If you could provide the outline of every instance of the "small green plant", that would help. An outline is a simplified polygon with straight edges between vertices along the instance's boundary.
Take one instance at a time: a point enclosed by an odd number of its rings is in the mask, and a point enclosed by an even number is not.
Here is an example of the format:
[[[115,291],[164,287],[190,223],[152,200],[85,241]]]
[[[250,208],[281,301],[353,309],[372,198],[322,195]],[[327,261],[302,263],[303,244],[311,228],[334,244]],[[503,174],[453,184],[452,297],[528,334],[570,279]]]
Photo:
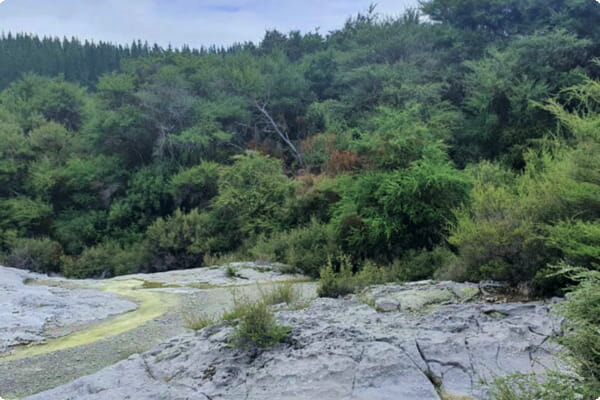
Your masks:
[[[495,380],[491,388],[490,399],[495,400],[573,400],[588,399],[593,400],[593,397],[585,397],[583,388],[580,381],[575,377],[552,372],[541,380],[539,376],[533,375],[513,375]]]
[[[567,295],[567,301],[558,306],[561,313],[565,318],[566,334],[558,340],[569,352],[567,359],[584,381],[583,385],[588,389],[590,394],[600,395],[600,270],[590,271],[582,268],[564,267],[560,271],[579,284]]]
[[[352,269],[353,269],[349,257],[341,256],[338,259],[340,262],[339,272],[336,273],[333,262],[331,258],[328,260],[327,264],[321,271],[319,286],[317,292],[320,297],[330,297],[335,298],[355,293],[356,287]]]
[[[248,305],[252,303],[252,300],[246,296],[241,296],[235,288],[231,290],[231,294],[233,299],[233,306],[230,310],[225,312],[221,317],[222,321],[232,323],[238,320],[246,313],[246,309]]]
[[[188,329],[197,331],[209,326],[215,325],[219,320],[213,316],[202,314],[196,314],[187,312],[183,316],[184,326]]]
[[[232,345],[238,348],[247,348],[252,347],[267,348],[282,342],[288,337],[291,331],[290,327],[279,325],[276,321],[273,313],[268,308],[267,304],[262,301],[247,304],[244,308],[237,327],[231,341]]]
[[[140,289],[155,289],[172,288],[176,288],[181,287],[181,285],[173,284],[166,284],[162,282],[154,281],[147,281],[145,279],[140,287]]]
[[[238,269],[232,265],[228,265],[225,270],[225,273],[228,278],[239,278],[240,276],[238,272]]]
[[[219,266],[222,265],[229,264],[234,262],[241,261],[248,258],[242,253],[235,252],[233,253],[206,253],[203,257],[203,265],[207,267]]]
[[[353,266],[348,256],[341,256],[336,259],[339,266],[339,272],[336,272],[334,262],[330,259],[327,264],[321,271],[321,277],[317,291],[320,297],[330,297],[335,298],[346,295],[356,293],[369,286],[383,283],[391,280],[389,272],[379,267],[373,262],[367,261],[355,275],[353,272]]]
[[[383,283],[390,280],[390,276],[389,272],[382,268],[378,266],[373,262],[367,260],[359,271],[355,274],[354,278],[354,282],[357,292],[369,286]]]
[[[273,305],[285,303],[285,304],[292,305],[296,304],[301,298],[301,294],[292,282],[284,282],[286,283],[276,285],[269,290],[263,292],[261,289],[261,301],[268,305]]]
[[[491,400],[553,400],[557,399],[566,400],[594,400],[600,392],[600,271],[591,271],[581,268],[564,266],[552,267],[557,274],[565,276],[579,284],[569,294],[566,301],[558,305],[558,309],[565,318],[565,335],[557,339],[566,351],[564,360],[568,363],[571,372],[567,374],[560,371],[550,371],[542,378],[535,375],[516,375],[496,380],[491,387]]]

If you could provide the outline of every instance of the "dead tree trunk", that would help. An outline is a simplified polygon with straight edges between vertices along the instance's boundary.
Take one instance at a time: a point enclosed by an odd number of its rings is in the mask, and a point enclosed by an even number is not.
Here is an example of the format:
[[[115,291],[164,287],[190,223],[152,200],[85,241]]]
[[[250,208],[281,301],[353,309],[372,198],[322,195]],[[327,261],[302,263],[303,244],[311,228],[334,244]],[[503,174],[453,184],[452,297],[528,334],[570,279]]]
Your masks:
[[[257,101],[254,101],[254,105],[256,109],[260,112],[270,127],[289,148],[300,165],[304,166],[304,163],[302,155],[297,148],[290,139],[288,134],[286,130],[282,129],[272,117],[269,113],[266,108],[266,104],[262,105]]]

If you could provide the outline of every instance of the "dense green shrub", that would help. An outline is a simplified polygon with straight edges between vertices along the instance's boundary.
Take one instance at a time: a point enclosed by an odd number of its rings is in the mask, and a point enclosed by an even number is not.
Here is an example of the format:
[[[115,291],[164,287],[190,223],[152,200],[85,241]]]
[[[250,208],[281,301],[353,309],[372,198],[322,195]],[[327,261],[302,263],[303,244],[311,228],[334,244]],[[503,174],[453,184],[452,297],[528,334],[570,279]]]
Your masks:
[[[206,206],[210,200],[216,196],[218,192],[217,188],[219,172],[221,167],[218,163],[210,162],[204,162],[196,166],[186,169],[181,170],[171,178],[170,185],[170,192],[177,207],[188,211],[194,208]]]
[[[498,279],[513,282],[536,280],[539,290],[552,290],[564,283],[543,277],[547,263],[555,263],[563,259],[586,268],[597,268],[599,254],[597,249],[599,241],[598,218],[600,207],[600,163],[597,155],[600,144],[598,135],[600,102],[600,82],[588,80],[564,92],[576,106],[563,106],[553,100],[543,107],[557,117],[570,137],[570,142],[549,141],[543,151],[529,152],[526,156],[527,165],[523,172],[511,178],[485,163],[480,166],[480,171],[475,170],[476,182],[469,205],[459,210],[448,240],[457,249],[459,257],[450,267],[448,276],[460,279]]]
[[[262,237],[250,251],[251,254],[260,259],[275,262],[280,262],[290,266],[302,273],[314,277],[318,276],[321,266],[325,265],[328,256],[335,253],[335,243],[331,228],[316,221],[312,220],[308,226],[278,233],[268,238]]]
[[[600,221],[562,221],[554,225],[547,227],[546,246],[559,252],[561,256],[567,263],[593,269],[600,269]]]
[[[145,248],[139,244],[124,248],[114,243],[105,243],[90,247],[85,249],[79,257],[68,259],[63,266],[63,273],[66,277],[78,279],[93,278],[105,278],[120,275],[135,273],[143,270],[147,259]]]
[[[86,248],[101,242],[107,232],[107,213],[103,210],[68,210],[57,216],[54,222],[54,234],[58,241],[64,246],[65,250],[68,254],[79,254]]]
[[[389,276],[396,281],[414,281],[433,278],[436,273],[454,261],[456,257],[450,250],[445,247],[439,246],[430,251],[425,249],[419,250],[409,250],[400,258],[395,260],[390,267]]]
[[[118,234],[119,231],[125,230],[137,232],[143,232],[154,220],[156,216],[166,215],[173,211],[172,201],[168,190],[170,166],[165,163],[163,164],[157,163],[149,167],[142,168],[132,174],[129,182],[127,191],[124,197],[112,203],[108,215],[108,221],[110,228]]]
[[[0,227],[9,230],[15,230],[22,237],[32,234],[34,235],[47,232],[52,209],[51,205],[43,201],[24,196],[19,196],[8,199],[0,199]]]
[[[338,236],[343,251],[357,259],[369,258],[388,262],[410,248],[431,248],[442,242],[453,209],[461,205],[467,198],[470,185],[468,179],[448,162],[442,150],[434,145],[425,150],[424,159],[411,163],[410,168],[388,172],[363,173],[354,180],[344,192],[340,201],[336,206],[332,223]]]
[[[448,278],[463,280],[491,279],[518,282],[532,279],[546,260],[539,260],[543,253],[538,252],[539,242],[535,222],[532,217],[524,212],[520,199],[511,187],[479,182],[472,192],[471,204],[457,213],[456,222],[448,241],[458,248],[460,257],[450,267]]]
[[[10,251],[5,260],[7,266],[16,268],[25,269],[36,272],[43,273],[53,273],[60,272],[61,264],[61,260],[63,253],[61,246],[57,243],[48,238],[42,238],[38,239],[19,239],[14,242]]]
[[[295,195],[290,201],[289,206],[289,210],[286,221],[289,225],[296,226],[307,225],[313,218],[320,222],[327,223],[330,221],[333,207],[341,198],[340,193],[340,188],[344,186],[345,177],[330,178],[325,175],[315,175],[307,174],[297,177],[295,182],[296,188]]]
[[[171,269],[179,269],[202,266],[204,254],[220,250],[215,242],[219,239],[211,236],[211,215],[202,213],[195,209],[186,214],[178,210],[170,217],[157,219],[146,231],[146,245],[151,259],[149,267],[151,271],[163,271]]]
[[[293,186],[291,182],[283,173],[281,163],[274,158],[262,156],[253,152],[249,152],[244,155],[237,157],[235,163],[230,167],[223,170],[219,178],[218,185],[219,193],[212,203],[213,211],[224,227],[236,232],[241,240],[254,241],[261,235],[267,235],[282,230],[286,216],[286,205],[293,192]],[[241,243],[232,243],[233,247]]]

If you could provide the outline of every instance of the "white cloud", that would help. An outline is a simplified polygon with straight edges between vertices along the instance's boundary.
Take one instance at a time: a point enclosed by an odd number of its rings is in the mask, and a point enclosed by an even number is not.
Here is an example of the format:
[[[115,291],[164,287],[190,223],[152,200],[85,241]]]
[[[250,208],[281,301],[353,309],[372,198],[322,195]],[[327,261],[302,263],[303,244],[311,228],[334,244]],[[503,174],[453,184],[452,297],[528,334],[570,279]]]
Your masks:
[[[372,0],[168,0],[6,0],[0,7],[0,31],[31,32],[42,35],[77,36],[82,38],[127,43],[136,38],[165,45],[170,43],[176,46],[187,44],[194,46],[217,44],[224,45],[247,40],[258,41],[263,35],[265,30],[274,28],[284,32],[295,29],[310,31],[317,27],[323,32],[341,27],[347,17],[367,9]],[[415,6],[418,0],[379,0],[378,11],[382,13],[400,14],[407,6]]]

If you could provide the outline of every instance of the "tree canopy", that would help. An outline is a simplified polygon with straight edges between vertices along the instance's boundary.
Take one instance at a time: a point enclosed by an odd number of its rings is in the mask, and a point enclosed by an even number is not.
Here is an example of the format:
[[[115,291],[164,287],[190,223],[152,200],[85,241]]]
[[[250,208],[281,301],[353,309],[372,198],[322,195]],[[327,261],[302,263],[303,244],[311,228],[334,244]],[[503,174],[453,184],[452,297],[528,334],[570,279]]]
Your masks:
[[[228,48],[166,49],[139,42],[126,46],[6,33],[0,40],[0,253],[12,265],[81,277],[201,266],[214,255],[231,252],[291,264],[314,276],[330,255],[349,254],[357,266],[365,259],[384,265],[404,265],[453,253],[439,273],[463,279],[499,279],[535,282],[546,289],[562,283],[545,279],[546,266],[562,260],[589,269],[598,268],[599,219],[598,138],[598,64],[592,61],[600,56],[600,4],[593,0],[429,0],[397,17],[379,15],[374,7],[351,18],[329,34],[268,31],[260,43],[237,44]],[[431,275],[433,268],[409,272],[402,278]]]

